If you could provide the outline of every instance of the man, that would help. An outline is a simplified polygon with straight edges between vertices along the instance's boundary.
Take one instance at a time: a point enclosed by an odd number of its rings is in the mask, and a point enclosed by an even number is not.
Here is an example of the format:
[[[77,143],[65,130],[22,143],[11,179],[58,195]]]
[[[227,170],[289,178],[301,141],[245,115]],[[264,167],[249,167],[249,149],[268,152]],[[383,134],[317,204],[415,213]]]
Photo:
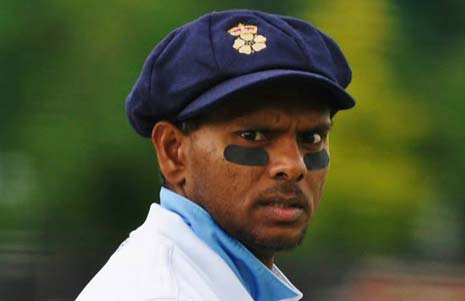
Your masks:
[[[146,61],[141,74],[127,99],[127,109],[130,122],[138,133],[152,139],[164,183],[160,193],[160,205],[153,203],[145,223],[132,233],[80,295],[77,300],[195,300],[248,301],[300,300],[302,295],[272,262],[275,252],[295,247],[302,241],[308,223],[319,203],[329,164],[329,147],[328,134],[333,116],[337,111],[351,107],[356,103],[344,90],[351,81],[351,71],[341,51],[334,41],[311,25],[301,20],[256,11],[232,10],[208,14],[174,31],[156,46]]]

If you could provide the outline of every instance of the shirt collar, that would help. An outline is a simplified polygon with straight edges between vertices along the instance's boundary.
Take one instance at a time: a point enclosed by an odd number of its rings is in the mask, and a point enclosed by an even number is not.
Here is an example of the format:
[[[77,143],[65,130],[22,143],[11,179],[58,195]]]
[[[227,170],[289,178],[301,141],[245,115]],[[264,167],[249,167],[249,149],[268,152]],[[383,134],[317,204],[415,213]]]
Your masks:
[[[182,196],[166,188],[162,187],[160,193],[160,203],[162,207],[179,215],[198,237],[217,253],[228,265],[254,299],[258,301],[298,300],[303,294],[298,290],[284,277],[275,265],[272,271],[267,267],[250,252],[246,247],[223,231],[216,223],[208,212],[197,204]]]

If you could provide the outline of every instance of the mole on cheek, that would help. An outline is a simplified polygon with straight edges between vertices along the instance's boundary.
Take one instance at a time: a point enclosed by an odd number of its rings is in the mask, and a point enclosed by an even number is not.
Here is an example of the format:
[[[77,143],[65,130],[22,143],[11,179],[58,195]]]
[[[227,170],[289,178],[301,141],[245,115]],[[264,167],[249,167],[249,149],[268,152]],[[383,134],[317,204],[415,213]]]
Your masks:
[[[304,161],[306,166],[308,170],[318,170],[326,168],[329,164],[330,159],[329,158],[328,152],[324,149],[320,151],[315,153],[308,153],[304,155]]]
[[[263,166],[267,164],[269,158],[267,152],[262,148],[248,148],[236,145],[230,145],[225,148],[224,153],[224,157],[226,160],[237,164],[251,166]]]

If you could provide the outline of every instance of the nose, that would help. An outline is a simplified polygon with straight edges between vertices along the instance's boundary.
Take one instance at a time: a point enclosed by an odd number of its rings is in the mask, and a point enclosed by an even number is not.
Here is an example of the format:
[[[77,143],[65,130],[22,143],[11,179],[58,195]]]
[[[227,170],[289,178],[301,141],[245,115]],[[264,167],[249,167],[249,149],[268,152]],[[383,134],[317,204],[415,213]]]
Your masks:
[[[300,151],[297,141],[294,139],[284,139],[278,143],[276,145],[269,153],[270,159],[270,165],[269,172],[271,177],[276,180],[282,180],[288,182],[299,182],[306,176],[307,170],[303,156]]]

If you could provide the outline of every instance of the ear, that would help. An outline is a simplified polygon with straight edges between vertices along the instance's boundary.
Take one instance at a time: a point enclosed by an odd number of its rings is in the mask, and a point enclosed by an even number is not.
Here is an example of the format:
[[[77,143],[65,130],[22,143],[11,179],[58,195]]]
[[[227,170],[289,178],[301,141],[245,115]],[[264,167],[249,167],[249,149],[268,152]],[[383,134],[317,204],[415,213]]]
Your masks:
[[[172,123],[165,121],[161,121],[156,123],[152,131],[151,139],[155,149],[160,170],[166,179],[167,183],[176,186],[183,185],[185,178],[186,163],[185,160],[185,151],[187,140],[185,135]]]

